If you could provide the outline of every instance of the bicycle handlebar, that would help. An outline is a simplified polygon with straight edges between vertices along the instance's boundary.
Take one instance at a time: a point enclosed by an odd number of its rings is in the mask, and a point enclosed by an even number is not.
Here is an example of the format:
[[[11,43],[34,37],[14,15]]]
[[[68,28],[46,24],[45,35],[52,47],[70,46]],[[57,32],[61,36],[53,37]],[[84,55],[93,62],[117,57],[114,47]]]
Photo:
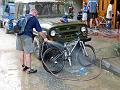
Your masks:
[[[80,33],[81,32],[78,32],[74,33],[78,36],[76,37],[79,37]]]

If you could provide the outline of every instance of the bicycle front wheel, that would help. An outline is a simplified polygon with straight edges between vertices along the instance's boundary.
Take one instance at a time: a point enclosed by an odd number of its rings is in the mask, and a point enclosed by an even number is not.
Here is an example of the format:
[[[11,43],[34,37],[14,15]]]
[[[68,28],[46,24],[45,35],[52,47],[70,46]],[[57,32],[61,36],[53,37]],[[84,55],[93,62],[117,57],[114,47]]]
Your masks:
[[[85,66],[89,66],[96,63],[96,57],[95,50],[91,45],[85,44],[85,48],[81,47],[83,48],[80,48],[79,53],[79,61],[81,65]]]
[[[59,73],[63,68],[64,66],[64,54],[60,49],[56,48],[50,48],[48,49],[44,52],[43,57],[42,63],[44,68],[47,72],[51,73],[51,72],[55,74]]]
[[[95,49],[90,45],[86,44],[85,47],[86,50],[88,55],[85,56],[87,56],[89,61],[93,64],[97,63],[96,62],[96,56]]]

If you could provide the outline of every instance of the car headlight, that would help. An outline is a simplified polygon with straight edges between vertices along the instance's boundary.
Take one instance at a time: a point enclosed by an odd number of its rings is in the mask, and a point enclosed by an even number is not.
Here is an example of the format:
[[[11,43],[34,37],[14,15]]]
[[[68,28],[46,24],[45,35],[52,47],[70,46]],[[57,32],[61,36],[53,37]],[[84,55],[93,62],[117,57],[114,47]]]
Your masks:
[[[56,35],[56,31],[54,30],[53,29],[50,33],[51,36],[55,36]]]
[[[82,27],[81,30],[83,32],[87,31],[86,30],[86,27]]]

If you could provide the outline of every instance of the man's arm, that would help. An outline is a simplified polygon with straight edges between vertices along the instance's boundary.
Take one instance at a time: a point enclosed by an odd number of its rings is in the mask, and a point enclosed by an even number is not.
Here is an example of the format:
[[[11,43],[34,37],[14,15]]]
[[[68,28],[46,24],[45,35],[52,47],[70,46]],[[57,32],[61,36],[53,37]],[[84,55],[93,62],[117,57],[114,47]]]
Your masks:
[[[46,43],[47,41],[48,43],[48,40],[45,34],[45,33],[42,32],[42,29],[40,25],[38,20],[35,18],[36,22],[35,20],[36,24],[35,22],[35,28],[36,30]]]
[[[41,31],[40,33],[39,31],[39,35],[43,38],[44,42],[48,42],[48,40],[45,34]]]

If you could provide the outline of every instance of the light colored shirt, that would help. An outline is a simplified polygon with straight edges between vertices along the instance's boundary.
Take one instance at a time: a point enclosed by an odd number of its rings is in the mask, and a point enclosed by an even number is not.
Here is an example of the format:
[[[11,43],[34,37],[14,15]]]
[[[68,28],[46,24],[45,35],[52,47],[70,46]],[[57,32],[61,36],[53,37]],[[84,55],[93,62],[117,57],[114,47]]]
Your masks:
[[[106,18],[107,18],[111,19],[112,17],[111,13],[112,15],[112,4],[109,4],[107,9]]]

